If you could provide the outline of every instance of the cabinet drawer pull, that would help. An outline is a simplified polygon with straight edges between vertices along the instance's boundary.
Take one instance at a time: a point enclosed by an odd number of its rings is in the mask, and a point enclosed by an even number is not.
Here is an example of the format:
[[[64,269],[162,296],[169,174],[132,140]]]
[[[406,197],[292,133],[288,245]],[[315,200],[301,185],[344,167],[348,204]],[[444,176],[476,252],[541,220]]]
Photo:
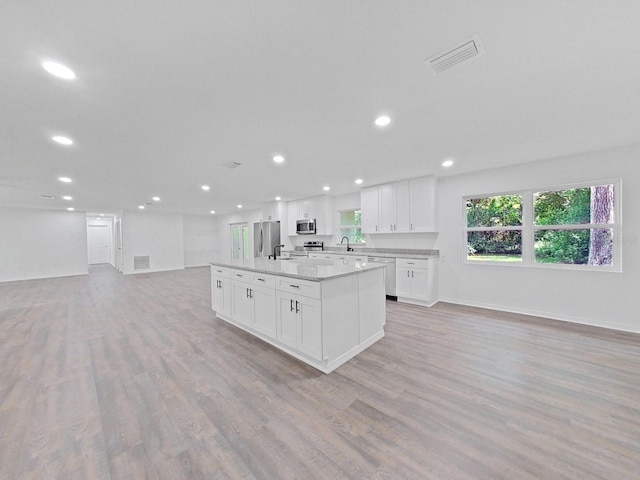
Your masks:
[[[241,274],[236,274],[238,273],[234,274],[238,277],[243,277],[243,275]]]
[[[223,271],[221,270],[215,270],[219,273],[223,273]]]
[[[293,288],[299,289],[301,287],[298,285],[290,284],[289,286]]]
[[[408,265],[413,265],[416,263],[412,262],[407,262]]]
[[[265,279],[263,278],[257,278],[258,281],[265,282]]]

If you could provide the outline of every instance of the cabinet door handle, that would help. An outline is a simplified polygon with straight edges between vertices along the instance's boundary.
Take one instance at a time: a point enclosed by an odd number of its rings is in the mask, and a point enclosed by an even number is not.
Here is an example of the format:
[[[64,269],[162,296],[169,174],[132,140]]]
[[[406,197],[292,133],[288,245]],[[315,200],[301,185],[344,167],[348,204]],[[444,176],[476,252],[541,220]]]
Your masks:
[[[390,230],[393,230],[393,226],[394,225],[390,224]]]
[[[410,226],[410,229],[413,230],[413,224],[411,222]]]
[[[290,287],[298,289],[301,287],[298,285],[290,284]]]
[[[293,312],[293,304],[294,300],[292,298],[290,301],[290,311]]]
[[[407,277],[411,276],[409,275],[409,271],[407,271]]]
[[[414,278],[414,273],[415,272],[411,271],[411,277]]]
[[[375,230],[378,231],[378,226],[377,224]]]
[[[296,308],[295,312],[298,313],[299,313],[300,309],[299,311],[299,302],[297,301],[294,303],[296,304]]]

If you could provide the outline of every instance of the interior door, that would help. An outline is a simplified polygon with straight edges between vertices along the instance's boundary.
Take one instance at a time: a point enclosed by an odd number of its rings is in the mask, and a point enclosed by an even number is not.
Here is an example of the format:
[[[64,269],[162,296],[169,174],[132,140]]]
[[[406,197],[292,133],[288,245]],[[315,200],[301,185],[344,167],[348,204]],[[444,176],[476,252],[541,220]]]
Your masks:
[[[111,230],[108,224],[88,224],[87,228],[88,248],[88,263],[92,265],[97,264],[111,263]]]

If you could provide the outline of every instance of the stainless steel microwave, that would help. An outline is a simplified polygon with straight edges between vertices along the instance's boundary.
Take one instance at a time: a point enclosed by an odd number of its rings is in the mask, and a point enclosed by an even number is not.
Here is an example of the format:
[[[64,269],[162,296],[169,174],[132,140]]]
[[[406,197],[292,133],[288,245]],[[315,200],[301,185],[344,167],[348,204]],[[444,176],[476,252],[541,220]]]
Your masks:
[[[301,235],[306,234],[316,234],[316,219],[305,219],[303,220],[296,220],[296,233]]]

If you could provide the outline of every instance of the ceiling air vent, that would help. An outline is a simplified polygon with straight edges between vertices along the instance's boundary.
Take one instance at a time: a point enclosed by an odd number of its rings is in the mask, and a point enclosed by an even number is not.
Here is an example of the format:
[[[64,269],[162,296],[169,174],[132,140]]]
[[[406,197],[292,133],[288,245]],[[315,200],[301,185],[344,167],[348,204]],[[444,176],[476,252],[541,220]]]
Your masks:
[[[223,165],[224,167],[229,169],[233,169],[237,168],[243,164],[236,162],[231,162],[224,165]]]
[[[483,53],[483,50],[479,35],[474,36],[457,45],[435,55],[425,60],[425,62],[434,73],[439,73]]]
[[[51,200],[57,198],[53,195],[40,194],[40,198],[44,199],[48,199]]]
[[[135,256],[133,257],[134,263],[134,270],[149,269],[150,269],[150,258],[147,254],[147,256]]]

